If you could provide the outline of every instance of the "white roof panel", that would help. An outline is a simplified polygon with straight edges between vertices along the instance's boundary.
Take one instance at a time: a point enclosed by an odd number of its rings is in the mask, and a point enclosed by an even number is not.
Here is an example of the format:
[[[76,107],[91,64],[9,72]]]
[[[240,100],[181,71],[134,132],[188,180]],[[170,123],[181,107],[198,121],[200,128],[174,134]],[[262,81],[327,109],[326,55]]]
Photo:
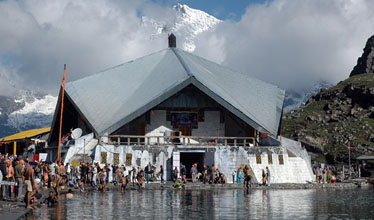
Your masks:
[[[188,85],[192,83],[239,117],[258,130],[276,134],[279,126],[285,92],[277,87],[234,71],[230,69],[179,49],[173,48],[168,48],[144,57],[109,69],[67,84],[65,90],[74,103],[84,115],[99,135],[106,133],[110,134],[124,125],[157,105]]]

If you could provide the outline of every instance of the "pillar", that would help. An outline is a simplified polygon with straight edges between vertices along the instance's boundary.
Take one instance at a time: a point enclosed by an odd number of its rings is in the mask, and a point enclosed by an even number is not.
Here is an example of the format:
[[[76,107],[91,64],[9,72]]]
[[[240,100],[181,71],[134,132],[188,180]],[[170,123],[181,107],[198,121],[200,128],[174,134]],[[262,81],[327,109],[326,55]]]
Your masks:
[[[13,154],[14,155],[16,155],[16,149],[17,143],[18,142],[14,141]]]

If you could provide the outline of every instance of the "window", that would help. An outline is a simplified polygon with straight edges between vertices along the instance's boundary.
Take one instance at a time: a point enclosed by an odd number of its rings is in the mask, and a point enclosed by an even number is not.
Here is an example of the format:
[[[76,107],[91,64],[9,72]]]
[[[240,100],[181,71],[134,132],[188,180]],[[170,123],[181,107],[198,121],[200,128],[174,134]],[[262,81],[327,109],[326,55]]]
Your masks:
[[[283,165],[284,164],[283,155],[278,155],[279,163],[281,165]]]
[[[257,164],[261,164],[262,163],[261,160],[261,154],[256,154],[256,162]]]
[[[272,155],[273,154],[268,154],[268,164],[273,164]]]

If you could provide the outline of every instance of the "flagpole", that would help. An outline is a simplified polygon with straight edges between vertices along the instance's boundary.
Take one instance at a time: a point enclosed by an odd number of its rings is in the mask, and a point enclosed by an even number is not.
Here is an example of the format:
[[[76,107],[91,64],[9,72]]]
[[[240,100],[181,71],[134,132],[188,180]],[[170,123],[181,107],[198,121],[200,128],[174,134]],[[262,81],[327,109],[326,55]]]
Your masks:
[[[351,146],[350,148],[350,144],[348,141],[348,145],[349,157],[349,178],[351,178],[351,161],[350,150]]]
[[[62,125],[63,113],[64,97],[65,84],[66,70],[66,64],[64,64],[64,73],[62,83],[62,88],[61,105],[61,109],[60,120],[59,133],[58,146],[57,161],[61,160],[60,159],[60,154],[61,136]]]

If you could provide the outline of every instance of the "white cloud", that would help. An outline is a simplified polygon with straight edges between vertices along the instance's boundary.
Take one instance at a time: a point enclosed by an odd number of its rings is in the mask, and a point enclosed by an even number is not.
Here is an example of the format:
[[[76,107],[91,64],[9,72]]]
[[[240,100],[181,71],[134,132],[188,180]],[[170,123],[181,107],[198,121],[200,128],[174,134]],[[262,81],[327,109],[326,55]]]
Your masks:
[[[157,37],[150,40],[151,33],[153,29],[142,27],[139,12],[155,5],[144,1],[113,1],[97,0],[93,1],[79,0],[26,0],[24,1],[6,1],[0,2],[0,54],[11,54],[13,67],[22,81],[28,82],[25,86],[32,89],[42,88],[49,92],[57,93],[62,78],[63,64],[67,63],[67,80],[71,81],[81,77],[150,53],[165,48],[167,41],[166,36]],[[5,87],[0,87],[0,94],[4,94]],[[161,11],[162,7],[154,6]]]
[[[20,88],[28,88],[57,94],[63,71],[63,63],[67,64],[67,80],[71,81],[107,68],[165,48],[167,44],[166,35],[154,35],[154,27],[141,24],[141,16],[145,15],[164,21],[175,21],[175,15],[170,9],[144,0],[137,1],[127,0],[19,0],[0,1],[0,73],[4,76],[0,80],[0,95],[12,93]],[[332,1],[318,0],[301,1],[275,0],[264,4],[251,5],[239,22],[227,21],[220,23],[214,31],[198,35],[195,53],[256,77],[286,88],[304,87],[316,80],[323,79],[334,83],[348,76],[362,50],[367,38],[374,33],[374,0],[336,0]],[[11,64],[1,64],[1,57],[4,53],[11,56]],[[183,36],[178,36],[178,42],[184,42]]]
[[[348,77],[357,59],[360,55],[368,37],[374,34],[374,1],[368,0],[339,0],[331,1],[319,0],[301,1],[275,0],[267,4],[249,6],[239,22],[226,22],[219,25],[215,30],[203,34],[198,37],[196,53],[231,67],[240,71],[288,89],[302,89],[310,86],[314,81],[323,80],[335,83]]]

